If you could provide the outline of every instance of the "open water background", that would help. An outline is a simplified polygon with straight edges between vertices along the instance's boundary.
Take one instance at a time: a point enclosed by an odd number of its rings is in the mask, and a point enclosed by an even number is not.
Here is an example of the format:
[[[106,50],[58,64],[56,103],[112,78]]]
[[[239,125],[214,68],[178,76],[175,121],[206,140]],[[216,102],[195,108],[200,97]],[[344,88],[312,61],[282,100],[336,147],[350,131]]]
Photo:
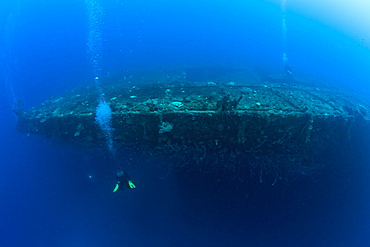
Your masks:
[[[116,165],[105,153],[92,153],[87,150],[67,145],[55,145],[44,138],[19,134],[15,129],[14,100],[21,99],[27,109],[77,86],[93,83],[92,64],[88,54],[89,20],[91,15],[84,0],[15,0],[0,2],[0,49],[1,53],[0,120],[0,246],[133,246],[344,246],[369,246],[370,214],[369,136],[354,140],[348,151],[331,157],[330,166],[314,177],[275,186],[266,183],[231,181],[223,177],[167,174],[160,163],[150,162],[140,155],[129,153],[122,158],[122,163],[136,183],[137,189],[112,195]],[[284,41],[282,27],[283,12],[279,1],[218,1],[171,1],[165,0],[147,1],[100,0],[103,15],[97,17],[100,30],[101,60],[98,65],[101,70],[100,83],[129,75],[132,70],[185,70],[191,68],[222,68],[249,67],[270,75],[283,74],[282,53],[286,53],[295,76],[337,87],[368,97],[370,89],[370,42],[364,29],[369,23],[353,27],[316,14],[309,9],[303,11],[290,1],[286,0],[286,40]],[[355,17],[346,15],[344,20],[355,23]],[[364,2],[364,9],[368,9],[368,3]]]

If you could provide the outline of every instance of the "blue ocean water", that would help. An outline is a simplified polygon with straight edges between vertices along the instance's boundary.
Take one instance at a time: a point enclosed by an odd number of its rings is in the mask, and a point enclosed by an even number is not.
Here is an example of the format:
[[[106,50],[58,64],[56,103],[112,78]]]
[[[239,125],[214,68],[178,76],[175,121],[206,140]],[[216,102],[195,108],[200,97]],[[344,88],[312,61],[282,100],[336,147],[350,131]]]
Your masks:
[[[296,77],[355,93],[368,100],[370,76],[367,69],[370,62],[370,43],[366,36],[356,35],[337,25],[329,25],[312,15],[298,11],[290,1],[233,0],[227,1],[181,1],[63,0],[16,0],[0,3],[1,62],[0,109],[1,118],[0,173],[0,246],[308,246],[370,246],[370,205],[369,136],[354,140],[345,154],[338,154],[321,173],[300,181],[291,181],[289,185],[273,185],[257,181],[241,182],[210,174],[190,177],[167,172],[158,161],[150,162],[139,154],[129,152],[119,159],[137,185],[136,189],[113,194],[116,166],[106,153],[92,153],[88,149],[67,145],[54,145],[52,141],[36,136],[27,136],[16,131],[16,117],[13,112],[20,100],[26,110],[76,87],[89,84],[93,87],[106,81],[130,76],[133,71],[141,70],[160,71],[185,71],[198,68],[213,68],[210,78],[217,78],[218,74],[234,68],[247,67],[269,75],[284,74],[284,63],[289,63]],[[284,52],[288,60],[283,62]]]

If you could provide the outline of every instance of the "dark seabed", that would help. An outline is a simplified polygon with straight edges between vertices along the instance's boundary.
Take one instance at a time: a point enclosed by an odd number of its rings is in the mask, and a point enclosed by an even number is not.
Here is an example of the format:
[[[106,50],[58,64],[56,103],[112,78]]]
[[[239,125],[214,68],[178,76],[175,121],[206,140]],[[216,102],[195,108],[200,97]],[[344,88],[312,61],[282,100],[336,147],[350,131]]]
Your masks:
[[[370,106],[370,77],[370,35],[365,23],[361,24],[363,10],[370,9],[369,3],[357,1],[359,14],[355,12],[355,4],[342,4],[325,15],[320,12],[328,6],[317,1],[308,6],[306,1],[281,0],[180,1],[66,0],[16,0],[0,2],[0,108],[1,118],[0,139],[0,246],[69,246],[132,246],[242,246],[261,247],[312,246],[363,247],[370,246],[370,144],[370,130],[369,119],[353,126],[340,141],[316,153],[312,161],[321,168],[309,173],[281,178],[274,176],[263,179],[255,172],[244,174],[221,170],[206,173],[185,168],[170,170],[167,157],[152,158],[137,148],[119,149],[110,118],[109,106],[99,115],[97,105],[108,100],[109,83],[120,83],[128,88],[151,81],[161,83],[168,80],[208,83],[253,80],[268,85],[281,79],[286,83],[301,84],[319,89],[340,90]],[[90,109],[99,116],[95,122],[93,117],[90,125],[101,128],[107,141],[96,148],[17,131],[17,113],[29,110],[81,86],[95,92],[96,104]],[[135,189],[111,193],[116,183],[116,169],[123,166],[136,185]]]

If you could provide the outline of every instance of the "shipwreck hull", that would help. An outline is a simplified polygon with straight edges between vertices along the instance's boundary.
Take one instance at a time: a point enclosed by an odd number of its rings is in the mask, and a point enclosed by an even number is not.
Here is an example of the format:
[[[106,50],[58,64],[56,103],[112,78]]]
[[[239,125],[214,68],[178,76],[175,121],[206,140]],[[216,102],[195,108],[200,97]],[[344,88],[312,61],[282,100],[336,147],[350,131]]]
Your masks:
[[[320,167],[317,157],[340,142],[351,138],[353,126],[368,124],[369,108],[362,102],[352,97],[332,90],[282,84],[218,84],[213,83],[189,84],[184,83],[127,87],[115,85],[104,88],[106,101],[112,110],[112,123],[115,148],[117,152],[131,147],[155,156],[162,156],[174,167],[207,172],[218,171],[226,171],[255,174],[261,178],[261,174],[272,173],[276,178],[298,174],[308,174]],[[49,100],[42,105],[27,112],[18,112],[18,131],[29,134],[36,134],[80,145],[95,146],[105,146],[106,137],[95,121],[98,95],[94,90],[81,89],[59,98]]]

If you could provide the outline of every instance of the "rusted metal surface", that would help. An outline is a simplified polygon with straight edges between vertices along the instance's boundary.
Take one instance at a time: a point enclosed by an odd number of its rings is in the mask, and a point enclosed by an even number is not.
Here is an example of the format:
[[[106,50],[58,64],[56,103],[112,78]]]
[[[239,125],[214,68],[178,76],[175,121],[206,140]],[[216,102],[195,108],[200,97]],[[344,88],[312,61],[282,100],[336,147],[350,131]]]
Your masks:
[[[228,170],[250,170],[257,173],[260,169],[269,170],[276,174],[285,174],[293,171],[297,173],[307,173],[314,169],[314,156],[317,150],[322,150],[341,139],[351,138],[351,131],[355,122],[369,122],[369,107],[354,97],[333,90],[281,84],[256,84],[248,83],[242,84],[209,82],[207,83],[148,85],[125,87],[114,85],[104,88],[106,100],[112,110],[112,125],[115,145],[118,151],[123,147],[135,147],[153,155],[163,155],[173,166],[208,171],[223,169]],[[19,114],[18,130],[28,134],[38,134],[82,145],[97,146],[104,142],[104,135],[95,121],[98,94],[91,89],[86,88],[70,92],[65,96],[47,101],[41,106]]]

